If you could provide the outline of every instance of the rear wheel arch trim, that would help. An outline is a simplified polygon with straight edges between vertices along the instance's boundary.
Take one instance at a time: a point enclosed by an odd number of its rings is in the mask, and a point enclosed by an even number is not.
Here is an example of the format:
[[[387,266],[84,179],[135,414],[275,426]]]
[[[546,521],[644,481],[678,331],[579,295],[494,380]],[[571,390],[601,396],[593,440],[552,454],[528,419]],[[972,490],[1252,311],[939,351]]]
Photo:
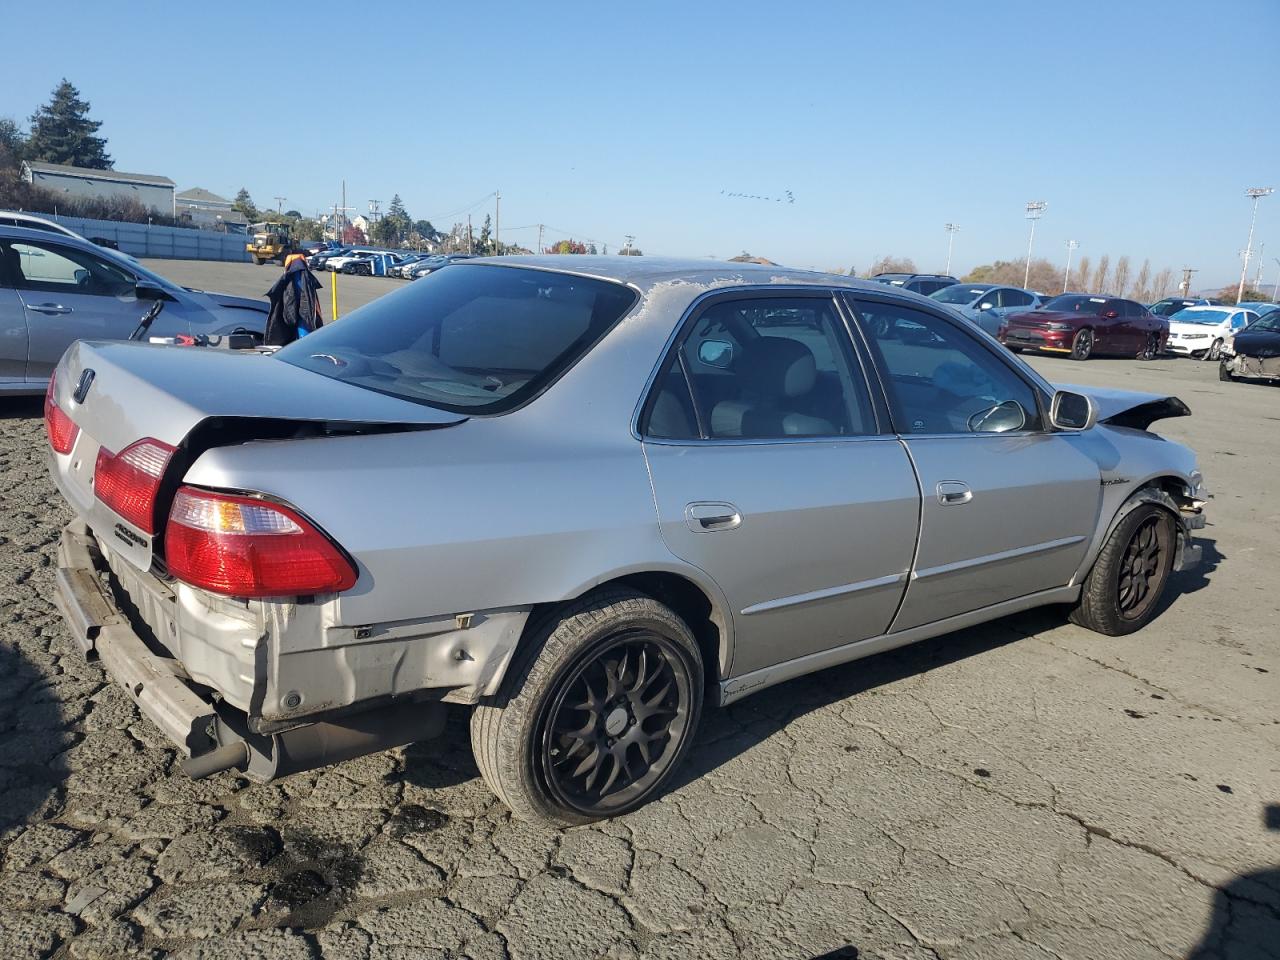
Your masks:
[[[702,571],[674,565],[649,564],[609,572],[571,590],[558,600],[536,604],[531,611],[516,646],[523,644],[545,623],[546,618],[594,593],[618,589],[631,590],[645,594],[667,605],[684,620],[697,640],[704,660],[704,673],[710,692],[712,683],[717,691],[722,680],[729,676],[733,657],[734,629],[729,604],[719,589]],[[706,603],[705,614],[691,616],[690,603]]]

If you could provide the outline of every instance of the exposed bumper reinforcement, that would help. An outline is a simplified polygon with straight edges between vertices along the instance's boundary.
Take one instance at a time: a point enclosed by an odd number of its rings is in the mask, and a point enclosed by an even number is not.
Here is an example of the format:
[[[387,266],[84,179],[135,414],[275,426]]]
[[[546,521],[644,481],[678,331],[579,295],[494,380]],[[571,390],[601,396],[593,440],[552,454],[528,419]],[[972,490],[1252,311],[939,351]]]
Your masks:
[[[63,530],[58,549],[57,604],[75,640],[87,657],[96,655],[112,678],[127,692],[143,713],[190,759],[182,764],[185,773],[198,778],[229,769],[239,769],[251,780],[262,782],[438,735],[443,731],[447,707],[438,701],[398,702],[331,721],[307,723],[267,737],[250,733],[244,713],[203,695],[183,677],[177,662],[153,651],[137,633],[98,575],[106,567],[90,531],[82,522],[73,522]]]

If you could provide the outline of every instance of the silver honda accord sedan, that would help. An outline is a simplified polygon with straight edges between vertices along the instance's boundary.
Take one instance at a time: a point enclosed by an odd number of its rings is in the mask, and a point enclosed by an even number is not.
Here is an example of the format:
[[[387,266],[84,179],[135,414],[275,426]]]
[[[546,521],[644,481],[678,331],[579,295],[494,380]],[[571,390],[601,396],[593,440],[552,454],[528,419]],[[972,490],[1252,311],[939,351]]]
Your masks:
[[[1170,574],[1198,562],[1205,493],[1193,452],[1150,431],[1156,420],[1190,413],[1176,397],[1052,386],[985,334],[928,299],[869,282],[766,266],[637,258],[559,257],[469,261],[430,275],[273,354],[80,341],[60,361],[45,406],[52,475],[78,517],[62,534],[57,575],[61,609],[82,650],[100,661],[184,755],[188,775],[234,769],[259,782],[442,733],[447,704],[470,704],[472,745],[484,779],[517,816],[565,824],[619,815],[660,794],[688,751],[706,700],[722,705],[784,680],[1033,607],[1062,603],[1076,622],[1108,636],[1138,631],[1157,614]]]

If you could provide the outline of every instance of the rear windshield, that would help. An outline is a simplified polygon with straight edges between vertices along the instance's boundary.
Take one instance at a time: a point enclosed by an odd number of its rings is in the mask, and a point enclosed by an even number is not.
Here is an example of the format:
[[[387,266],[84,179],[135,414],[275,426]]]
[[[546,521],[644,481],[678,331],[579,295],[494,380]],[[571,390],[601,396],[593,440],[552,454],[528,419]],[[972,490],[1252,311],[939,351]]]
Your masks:
[[[276,352],[276,357],[304,369],[385,394],[457,412],[477,414],[500,413],[518,406],[537,395],[588,351],[636,303],[636,292],[616,283],[544,271],[499,266],[454,264],[378,300]]]
[[[990,289],[989,287],[972,287],[962,284],[954,284],[946,287],[930,295],[932,299],[942,303],[951,304],[968,304],[975,301]]]
[[[1096,313],[1100,311],[1107,302],[1106,298],[1076,295],[1064,295],[1052,299],[1045,303],[1040,309],[1044,311],[1065,312]]]

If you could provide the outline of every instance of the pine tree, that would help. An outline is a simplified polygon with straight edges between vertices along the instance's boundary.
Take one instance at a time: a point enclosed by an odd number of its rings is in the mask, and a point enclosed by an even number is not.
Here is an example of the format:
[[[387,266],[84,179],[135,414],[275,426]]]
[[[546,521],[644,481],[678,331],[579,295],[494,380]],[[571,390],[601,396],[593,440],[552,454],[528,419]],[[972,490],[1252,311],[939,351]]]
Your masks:
[[[25,153],[29,159],[96,169],[112,169],[112,159],[106,152],[106,139],[95,136],[102,122],[90,120],[88,114],[90,104],[80,98],[78,91],[65,77],[54,91],[50,103],[40,107],[30,119],[32,129]]]
[[[251,224],[259,218],[259,212],[251,198],[247,188],[242,187],[237,193],[232,205],[233,209],[242,213]]]

